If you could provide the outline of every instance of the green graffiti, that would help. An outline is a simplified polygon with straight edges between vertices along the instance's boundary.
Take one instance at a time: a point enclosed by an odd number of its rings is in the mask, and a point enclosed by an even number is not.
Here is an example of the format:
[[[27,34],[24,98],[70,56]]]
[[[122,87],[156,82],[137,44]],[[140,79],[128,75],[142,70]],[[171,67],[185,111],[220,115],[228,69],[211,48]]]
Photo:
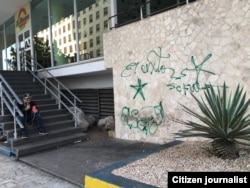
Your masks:
[[[142,89],[144,87],[148,84],[146,83],[142,84],[141,81],[142,80],[138,78],[138,85],[130,85],[130,87],[134,88],[136,91],[136,93],[133,98],[134,100],[136,98],[137,94],[140,94],[144,101],[145,99]]]
[[[161,125],[164,120],[164,112],[162,104],[162,102],[160,102],[159,105],[154,106],[150,106],[142,107],[140,110],[136,109],[130,110],[130,108],[128,107],[124,107],[122,108],[121,117],[121,121],[131,129],[133,128],[137,128],[142,131],[147,135],[151,135],[156,133],[158,129],[159,125]]]
[[[202,87],[199,83],[189,84],[184,84],[184,83],[179,85],[175,83],[170,83],[165,85],[170,89],[168,90],[175,90],[180,93],[182,93],[183,92],[185,96],[187,93],[191,93],[198,92],[207,88],[208,87],[209,87],[211,86],[207,84],[204,84]],[[212,87],[222,87],[224,86],[215,85],[211,85]]]
[[[215,75],[214,73],[206,70],[202,69],[202,66],[211,58],[212,54],[208,54],[200,64],[196,65],[195,61],[194,56],[191,56],[191,64],[195,67],[191,68],[183,68],[178,75],[174,68],[170,67],[169,67],[165,64],[167,60],[170,60],[170,54],[164,55],[162,53],[162,49],[163,48],[159,47],[155,50],[150,50],[147,55],[147,60],[145,63],[141,63],[137,61],[130,63],[124,67],[124,68],[121,73],[121,77],[129,77],[138,73],[138,71],[145,74],[151,74],[151,75],[155,73],[162,74],[169,74],[170,78],[175,80],[179,80],[187,76],[188,72],[196,72],[196,82],[199,78],[200,72],[204,72]]]
[[[136,74],[136,71],[139,64],[139,62],[133,62],[128,65],[124,67],[126,68],[122,71],[121,76],[124,77],[128,77],[132,75],[132,74]]]
[[[196,73],[196,83],[198,83],[200,72],[205,72],[210,74],[215,75],[215,73],[202,69],[203,64],[207,61],[209,60],[209,59],[212,55],[213,54],[208,54],[202,62],[198,65],[195,64],[195,61],[193,55],[191,58],[191,63],[192,63],[194,67],[193,69],[188,69],[188,68],[185,70],[190,71],[195,71]]]
[[[169,53],[167,56],[163,56],[162,53],[162,48],[160,47],[158,47],[159,52],[158,52],[154,50],[149,51],[148,55],[147,56],[147,62],[146,64],[141,66],[141,71],[144,73],[148,73],[153,74],[154,72],[157,73],[165,73],[166,70],[171,69],[162,64],[162,60],[171,58]]]
[[[164,55],[161,46],[157,48],[149,51],[147,55],[146,61],[145,63],[141,63],[137,61],[131,63],[125,66],[121,73],[121,77],[129,77],[138,73],[149,74],[168,74],[171,80],[180,80],[187,77],[187,76],[192,74],[196,74],[194,78],[194,82],[178,84],[174,82],[167,83],[166,86],[171,90],[175,90],[178,92],[182,92],[186,95],[188,91],[192,93],[201,91],[206,85],[202,86],[199,82],[200,77],[201,73],[205,73],[213,75],[217,75],[210,71],[203,68],[204,64],[212,57],[212,54],[208,54],[201,62],[200,64],[196,62],[194,55],[190,57],[192,67],[186,67],[180,70],[178,75],[175,69],[166,65],[166,61],[170,60],[170,54]],[[144,93],[143,95],[142,88],[147,84],[141,84],[141,80],[138,78],[138,85],[129,85],[137,91],[133,98],[135,99],[139,93],[145,101]]]

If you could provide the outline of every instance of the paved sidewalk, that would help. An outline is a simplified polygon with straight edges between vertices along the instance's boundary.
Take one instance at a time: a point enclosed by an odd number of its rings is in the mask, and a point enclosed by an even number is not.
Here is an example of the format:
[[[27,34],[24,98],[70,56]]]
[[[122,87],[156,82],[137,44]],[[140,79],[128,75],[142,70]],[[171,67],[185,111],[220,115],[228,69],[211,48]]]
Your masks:
[[[167,145],[160,145],[112,138],[108,136],[106,132],[103,132],[97,129],[93,129],[88,132],[89,140],[82,142],[78,142],[51,150],[21,157],[16,162],[15,157],[11,157],[0,155],[0,188],[84,188],[86,174],[89,177],[91,182],[96,179],[109,182],[123,187],[152,188],[153,186],[143,184],[143,183],[112,175],[112,170],[144,157],[166,147],[170,147]],[[95,186],[96,182],[93,188],[100,188]]]
[[[3,188],[79,188],[79,186],[77,186],[61,179],[57,177],[34,168],[21,162],[17,161],[15,157],[11,157],[0,154],[0,187]]]
[[[79,142],[52,150],[47,151],[26,156],[20,157],[19,160],[20,161],[36,168],[42,170],[81,187],[84,187],[84,181],[85,175],[89,174],[93,172],[98,171],[107,167],[122,160],[126,159],[139,153],[143,153],[152,147],[156,147],[160,145],[155,144],[124,140],[109,137],[107,133],[102,131],[97,128],[93,128],[87,132],[89,138],[87,141]]]

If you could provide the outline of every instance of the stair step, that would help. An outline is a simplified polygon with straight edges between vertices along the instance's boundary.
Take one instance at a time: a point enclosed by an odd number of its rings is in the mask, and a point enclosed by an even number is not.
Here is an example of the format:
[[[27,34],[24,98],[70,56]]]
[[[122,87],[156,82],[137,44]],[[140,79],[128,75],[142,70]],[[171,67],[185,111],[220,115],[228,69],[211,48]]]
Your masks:
[[[0,122],[13,121],[13,117],[10,113],[9,111],[7,114],[7,110],[4,116],[0,116]]]
[[[0,145],[0,153],[8,156],[13,156],[14,154],[11,149],[10,147],[7,147],[1,144]]]
[[[13,152],[16,156],[17,157],[23,156],[35,153],[46,150],[50,149],[57,148],[60,146],[71,144],[77,141],[86,141],[87,139],[87,135],[83,133],[77,133],[79,134],[70,135],[63,137],[59,137],[51,139],[41,141],[41,142],[32,143],[28,143],[24,145],[20,146],[14,148]]]
[[[57,110],[53,109],[51,110],[46,110],[40,111],[40,112],[43,117],[48,116],[50,116],[54,115],[54,116],[62,114],[67,114],[65,113],[69,114],[68,113],[65,109],[59,109],[61,110],[55,109]]]
[[[69,127],[74,127],[74,121],[72,120],[64,120],[66,121],[61,121],[49,123],[44,125],[45,129],[49,132],[55,130],[61,129]],[[4,130],[4,136],[5,136],[8,138],[6,139],[10,139],[14,137],[14,128],[12,123],[12,127],[10,129]],[[27,131],[29,135],[36,134],[37,134],[37,131],[36,126],[27,126]],[[21,136],[21,132],[19,127],[17,124],[17,132],[19,138]]]

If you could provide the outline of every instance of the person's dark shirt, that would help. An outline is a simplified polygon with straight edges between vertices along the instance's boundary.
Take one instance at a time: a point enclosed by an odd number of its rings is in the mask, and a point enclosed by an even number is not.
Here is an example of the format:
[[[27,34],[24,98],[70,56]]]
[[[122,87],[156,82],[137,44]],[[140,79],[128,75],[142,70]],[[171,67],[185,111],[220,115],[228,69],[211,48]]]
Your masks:
[[[35,102],[34,101],[30,101],[29,105],[30,103],[30,108],[27,110],[25,110],[26,106],[24,103],[18,105],[19,108],[22,112],[24,116],[27,116],[31,114],[32,112],[33,114],[32,109],[35,107],[38,111],[38,108]]]

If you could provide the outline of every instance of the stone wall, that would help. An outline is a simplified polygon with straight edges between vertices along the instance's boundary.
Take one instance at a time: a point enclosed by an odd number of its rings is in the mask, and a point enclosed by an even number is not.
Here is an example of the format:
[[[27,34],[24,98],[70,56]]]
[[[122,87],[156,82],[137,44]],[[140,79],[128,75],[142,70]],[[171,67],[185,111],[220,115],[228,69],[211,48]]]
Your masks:
[[[179,103],[186,105],[193,109],[198,109],[196,104],[192,98],[190,92],[194,93],[198,97],[204,94],[202,88],[207,84],[211,83],[215,86],[222,86],[225,81],[230,90],[234,90],[239,82],[249,93],[250,83],[248,80],[250,72],[250,1],[246,0],[200,0],[193,3],[188,4],[119,28],[110,31],[104,35],[104,54],[105,66],[108,68],[113,68],[113,73],[115,104],[116,137],[131,140],[138,140],[155,143],[165,143],[173,139],[173,133],[185,127],[172,121],[173,118],[184,119],[190,119],[191,117],[184,113]]]

